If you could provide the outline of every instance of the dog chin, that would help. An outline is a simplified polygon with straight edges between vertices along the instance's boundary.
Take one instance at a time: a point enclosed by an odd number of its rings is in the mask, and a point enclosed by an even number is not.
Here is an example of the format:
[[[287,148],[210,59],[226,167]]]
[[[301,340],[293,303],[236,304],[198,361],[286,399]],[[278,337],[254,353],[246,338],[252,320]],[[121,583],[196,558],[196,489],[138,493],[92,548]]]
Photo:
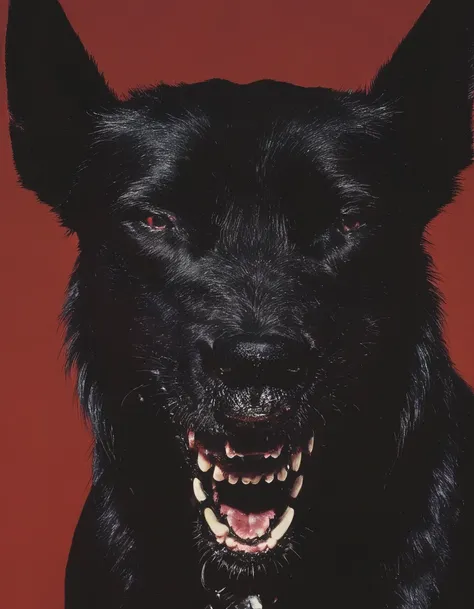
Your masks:
[[[189,430],[187,436],[187,446],[193,470],[192,491],[199,514],[198,531],[203,545],[218,551],[222,562],[232,565],[242,562],[263,562],[284,550],[291,540],[298,506],[304,493],[304,477],[305,467],[314,449],[314,434],[306,433],[299,438],[291,441],[276,438],[240,436],[207,435]]]

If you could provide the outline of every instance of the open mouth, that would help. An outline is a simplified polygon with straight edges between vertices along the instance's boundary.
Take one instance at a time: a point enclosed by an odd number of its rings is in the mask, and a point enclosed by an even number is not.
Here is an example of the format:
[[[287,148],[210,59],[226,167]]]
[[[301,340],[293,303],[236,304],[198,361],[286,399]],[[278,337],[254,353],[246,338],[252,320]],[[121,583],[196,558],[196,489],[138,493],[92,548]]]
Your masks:
[[[219,544],[225,544],[230,551],[256,554],[272,551],[288,532],[294,519],[297,501],[304,483],[303,462],[305,457],[311,455],[314,445],[314,435],[298,443],[296,447],[276,441],[259,451],[257,446],[239,446],[238,440],[223,438],[205,438],[188,431],[188,447],[196,456],[196,474],[193,480],[194,495],[202,515],[211,534]]]

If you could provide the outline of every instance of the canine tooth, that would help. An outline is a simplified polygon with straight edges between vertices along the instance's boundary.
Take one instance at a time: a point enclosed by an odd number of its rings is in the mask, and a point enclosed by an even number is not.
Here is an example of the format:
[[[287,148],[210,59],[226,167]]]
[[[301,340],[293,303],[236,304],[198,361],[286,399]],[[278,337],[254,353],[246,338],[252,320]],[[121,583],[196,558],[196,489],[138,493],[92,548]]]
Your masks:
[[[285,481],[288,475],[288,472],[285,466],[278,472],[277,476],[278,480],[282,482]]]
[[[242,477],[242,480],[243,484],[247,485],[253,480],[249,477]]]
[[[262,475],[256,475],[251,479],[251,483],[254,485],[259,484],[260,480],[261,482]]]
[[[224,474],[221,468],[217,465],[216,465],[214,469],[213,475],[213,479],[219,482],[224,480],[225,478]]]
[[[228,482],[233,485],[234,485],[239,481],[239,477],[235,475],[231,474],[229,474],[228,478]]]
[[[189,431],[188,434],[188,444],[190,449],[193,449],[195,445],[195,434],[193,431]]]
[[[269,483],[273,482],[274,478],[274,474],[273,473],[265,476],[265,480],[268,484]]]
[[[290,494],[292,498],[296,498],[300,492],[303,484],[303,476],[301,475],[296,478],[296,479]]]
[[[314,448],[314,433],[308,443],[308,453],[311,455]]]
[[[203,472],[206,472],[213,466],[201,451],[199,451],[197,461],[199,469]]]
[[[229,528],[218,520],[214,512],[211,508],[206,508],[204,511],[204,516],[207,523],[210,529],[217,538],[225,538],[229,533]]]
[[[206,497],[201,481],[197,478],[194,478],[193,483],[193,488],[194,494],[196,498],[199,502],[201,502],[205,501]]]
[[[233,548],[237,546],[237,544],[236,540],[232,537],[231,536],[227,536],[225,540],[227,547],[232,548]]]
[[[277,541],[281,539],[285,535],[289,528],[292,522],[294,515],[294,508],[288,507],[280,519],[278,524],[271,532],[270,538],[271,538]]]
[[[302,454],[301,451],[299,451],[291,456],[291,466],[292,470],[296,472],[299,470],[301,463],[302,458]]]
[[[227,442],[225,446],[225,451],[228,458],[233,458],[236,456],[236,452],[232,449],[229,442]]]
[[[267,459],[271,456],[271,453],[269,452],[264,454],[264,458]]]
[[[271,537],[266,540],[267,547],[270,549],[274,549],[277,544],[277,540]]]
[[[282,450],[282,446],[281,446],[275,450],[276,451],[271,452],[271,457],[276,459],[277,458],[280,456]]]

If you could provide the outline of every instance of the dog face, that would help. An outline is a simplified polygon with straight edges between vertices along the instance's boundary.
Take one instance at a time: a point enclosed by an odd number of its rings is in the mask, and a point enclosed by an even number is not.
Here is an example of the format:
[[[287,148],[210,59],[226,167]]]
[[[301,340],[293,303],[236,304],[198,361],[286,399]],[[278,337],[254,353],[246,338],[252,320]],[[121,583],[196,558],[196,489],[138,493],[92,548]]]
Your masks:
[[[97,157],[83,170],[84,184],[95,183],[98,196],[90,208],[103,207],[93,223],[97,238],[84,226],[84,257],[92,255],[97,275],[90,282],[91,302],[81,294],[82,269],[79,265],[74,282],[79,292],[69,300],[70,322],[80,342],[87,333],[84,322],[97,337],[92,343],[102,391],[134,415],[140,398],[152,410],[164,409],[175,427],[192,477],[192,486],[200,511],[199,536],[229,564],[263,564],[293,547],[295,537],[288,532],[307,487],[304,483],[305,462],[324,439],[324,424],[342,411],[367,407],[355,392],[363,375],[373,374],[375,355],[381,355],[381,335],[385,336],[385,349],[394,348],[386,337],[396,335],[402,314],[397,310],[410,305],[397,296],[402,274],[394,269],[389,282],[380,280],[392,263],[395,218],[386,226],[386,211],[376,206],[376,193],[368,190],[360,176],[338,164],[343,149],[351,156],[372,141],[386,118],[387,109],[360,98],[269,83],[241,86],[219,81],[188,87],[160,89],[160,102],[138,94],[118,114],[103,117],[95,145]],[[128,182],[110,196],[109,184],[119,184],[123,165],[129,166]],[[86,315],[77,313],[83,304],[91,308]],[[104,160],[113,159],[102,178]],[[73,342],[73,354],[86,351]]]
[[[96,441],[96,481],[110,462],[120,463],[127,485],[157,484],[152,472],[166,460],[174,481],[192,501],[198,546],[205,557],[213,553],[231,574],[268,568],[288,561],[305,539],[309,507],[314,513],[327,497],[341,497],[329,484],[335,476],[346,489],[384,468],[420,414],[419,404],[406,396],[414,361],[427,362],[431,355],[424,324],[437,315],[437,298],[429,281],[430,261],[422,246],[425,223],[453,198],[458,174],[471,161],[470,39],[444,18],[435,1],[367,91],[343,93],[321,88],[308,89],[270,81],[241,85],[219,80],[133,92],[126,101],[118,101],[105,84],[54,1],[44,2],[26,14],[11,7],[7,59],[13,152],[22,183],[55,209],[65,226],[79,235],[80,251],[65,307],[70,363],[78,365],[80,399],[92,423]],[[440,27],[451,33],[429,53]],[[41,82],[45,92],[40,99],[32,94]],[[442,89],[431,95],[438,80]]]

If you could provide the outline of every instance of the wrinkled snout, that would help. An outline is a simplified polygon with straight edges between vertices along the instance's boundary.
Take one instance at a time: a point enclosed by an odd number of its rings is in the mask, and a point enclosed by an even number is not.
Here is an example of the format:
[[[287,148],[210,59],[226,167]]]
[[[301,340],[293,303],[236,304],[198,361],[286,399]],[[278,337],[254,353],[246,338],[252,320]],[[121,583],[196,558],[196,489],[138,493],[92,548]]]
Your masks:
[[[225,418],[243,422],[255,422],[278,418],[290,408],[285,396],[289,392],[294,392],[304,385],[307,377],[309,361],[309,345],[305,342],[287,338],[279,335],[258,336],[240,335],[227,338],[216,339],[212,345],[206,343],[201,345],[202,364],[204,373],[219,384],[223,392],[228,393],[230,398],[223,401]]]

